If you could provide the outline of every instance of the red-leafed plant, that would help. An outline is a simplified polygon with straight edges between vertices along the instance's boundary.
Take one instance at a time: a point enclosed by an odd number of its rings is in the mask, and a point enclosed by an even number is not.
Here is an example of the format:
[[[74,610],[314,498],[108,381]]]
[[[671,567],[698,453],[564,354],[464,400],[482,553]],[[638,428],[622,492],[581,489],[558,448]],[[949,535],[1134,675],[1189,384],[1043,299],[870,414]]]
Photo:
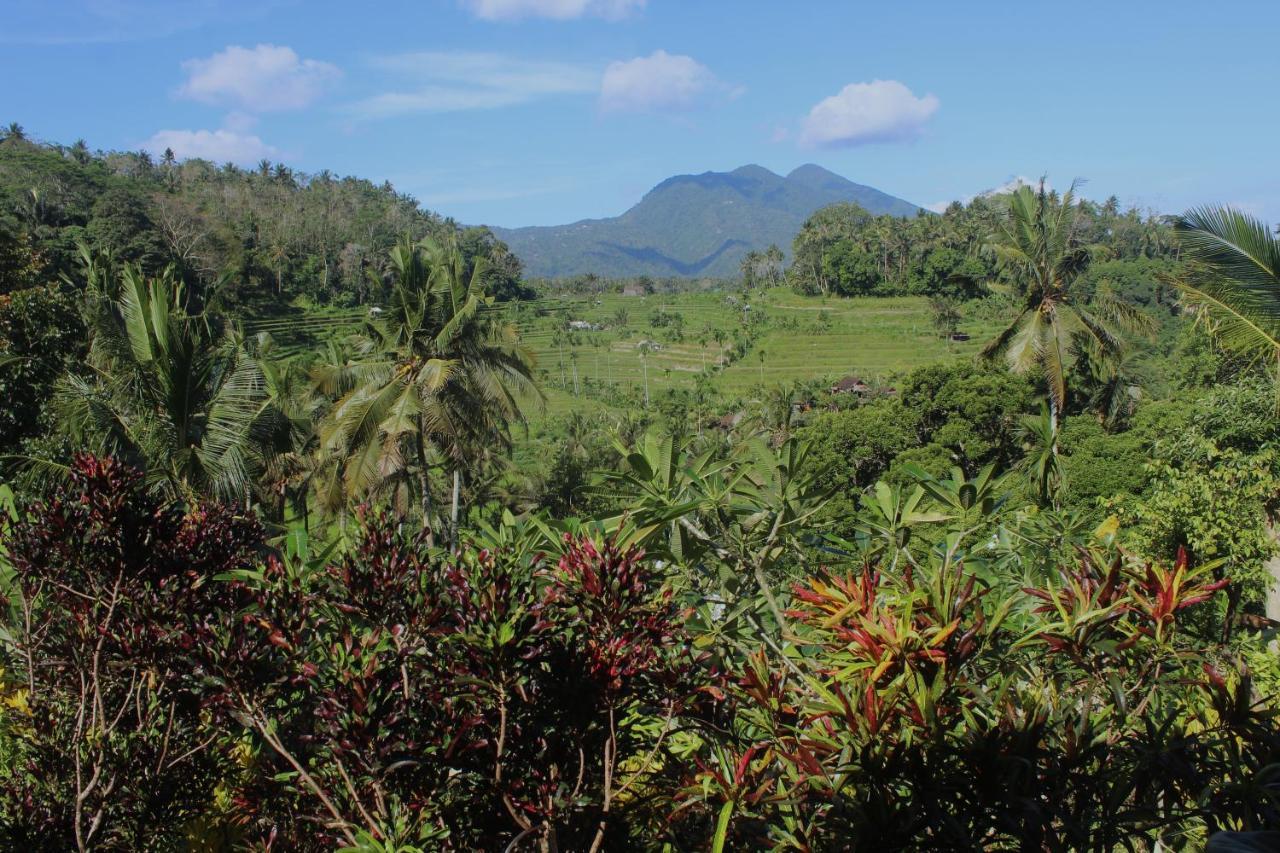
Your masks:
[[[202,721],[199,670],[192,657],[193,637],[210,605],[216,575],[249,566],[257,557],[262,535],[257,523],[219,505],[204,505],[185,510],[158,502],[143,489],[140,474],[112,460],[83,456],[75,458],[67,486],[3,531],[12,573],[8,586],[9,632],[4,648],[5,680],[11,696],[3,720],[12,750],[0,781],[0,832],[8,849],[140,849],[163,837],[181,838],[184,825],[207,811],[230,761],[210,745],[212,738]]]
[[[1165,834],[1249,824],[1270,795],[1243,790],[1237,779],[1266,776],[1265,767],[1280,757],[1280,740],[1268,711],[1249,696],[1247,674],[1232,680],[1200,668],[1209,658],[1192,640],[1176,634],[1174,616],[1208,600],[1223,583],[1202,581],[1181,556],[1171,569],[1086,553],[1042,587],[995,587],[965,570],[950,552],[932,564],[918,562],[897,578],[870,567],[850,575],[822,575],[794,588],[788,649],[767,648],[741,661],[731,698],[738,710],[727,730],[709,739],[675,812],[677,821],[714,823],[713,845],[720,849],[982,849],[1011,847],[1052,850],[1108,849]]]
[[[556,849],[595,849],[627,837],[638,824],[659,824],[665,810],[651,799],[663,785],[677,782],[665,749],[686,695],[693,692],[694,659],[663,578],[638,550],[572,538],[554,563],[469,546],[452,555],[429,547],[424,537],[377,513],[366,516],[355,545],[334,562],[300,559],[270,560],[262,571],[240,572],[225,583],[227,624],[206,637],[209,701],[226,725],[246,724],[262,768],[237,793],[259,836],[272,832],[292,848],[322,848],[368,836],[386,844],[425,844],[467,850],[518,843]],[[274,790],[260,779],[278,774],[283,783]]]

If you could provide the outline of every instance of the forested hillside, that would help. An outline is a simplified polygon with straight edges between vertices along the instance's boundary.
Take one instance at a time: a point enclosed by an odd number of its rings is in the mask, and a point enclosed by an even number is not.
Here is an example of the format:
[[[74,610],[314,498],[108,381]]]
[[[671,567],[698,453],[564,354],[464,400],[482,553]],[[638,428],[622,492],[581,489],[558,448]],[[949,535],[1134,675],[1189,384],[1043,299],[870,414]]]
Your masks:
[[[855,204],[837,204],[824,208],[807,219],[794,240],[789,281],[801,293],[846,295],[921,295],[970,298],[1009,276],[993,238],[1008,210],[1009,194],[978,196],[967,205],[955,202],[941,214],[906,218],[879,214]],[[1090,250],[1095,278],[1109,278],[1131,298],[1164,300],[1169,291],[1157,273],[1168,272],[1177,252],[1168,217],[1132,208],[1123,211],[1117,199],[1110,198],[1100,203],[1077,198],[1072,239]],[[756,280],[767,274],[761,270],[765,258],[755,253],[744,260],[744,273]]]
[[[413,198],[357,177],[297,173],[284,164],[262,161],[254,170],[200,160],[177,161],[171,154],[156,160],[144,152],[94,152],[82,141],[69,146],[35,142],[18,125],[11,125],[0,144],[0,252],[31,254],[29,264],[6,264],[6,275],[17,266],[31,281],[33,264],[52,277],[72,272],[78,261],[77,243],[154,272],[172,264],[189,284],[210,288],[221,281],[220,294],[229,304],[255,307],[282,306],[298,296],[317,304],[360,305],[381,294],[389,270],[387,252],[397,239],[456,233],[470,255],[486,255],[501,278],[496,291],[510,296],[522,275],[519,262],[484,229],[466,229],[421,208]],[[4,280],[3,292],[17,288],[23,281]]]

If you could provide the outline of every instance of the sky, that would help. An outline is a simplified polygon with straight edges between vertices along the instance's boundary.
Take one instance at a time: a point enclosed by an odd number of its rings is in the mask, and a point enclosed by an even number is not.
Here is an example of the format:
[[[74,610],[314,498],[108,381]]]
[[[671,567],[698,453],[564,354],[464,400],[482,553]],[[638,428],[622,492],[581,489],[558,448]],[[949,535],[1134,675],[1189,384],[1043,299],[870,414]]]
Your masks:
[[[83,137],[93,149],[165,151],[251,165],[265,158],[311,173],[323,170],[392,183],[427,207],[468,224],[545,225],[620,214],[665,177],[759,164],[782,174],[810,162],[926,207],[967,198],[1017,179],[1045,176],[1057,187],[1081,178],[1084,194],[1169,214],[1205,202],[1231,204],[1270,221],[1280,220],[1280,175],[1275,162],[1280,123],[1271,95],[1280,74],[1280,2],[1075,1],[913,0],[383,0],[377,3],[216,0],[0,0],[0,122],[18,121],[35,138],[69,144]]]

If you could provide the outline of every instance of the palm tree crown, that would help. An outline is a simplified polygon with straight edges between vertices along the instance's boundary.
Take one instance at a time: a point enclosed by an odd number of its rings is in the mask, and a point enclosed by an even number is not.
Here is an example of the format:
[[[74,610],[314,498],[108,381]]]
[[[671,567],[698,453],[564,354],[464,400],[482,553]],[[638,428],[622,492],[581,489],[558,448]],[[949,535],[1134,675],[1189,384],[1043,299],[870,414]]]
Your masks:
[[[93,258],[82,249],[88,275],[86,313],[91,339],[89,359],[90,378],[69,374],[60,385],[58,399],[68,431],[92,449],[125,457],[144,468],[151,482],[179,498],[208,494],[224,499],[246,499],[256,474],[268,464],[287,425],[267,399],[262,369],[237,334],[206,313],[188,314],[183,289],[172,268],[157,278],[146,279],[137,267],[115,268],[108,258]]]
[[[487,290],[489,267],[482,257],[469,262],[456,245],[426,240],[416,244],[403,242],[390,253],[396,278],[386,310],[368,323],[363,343],[366,357],[338,368],[317,370],[315,378],[322,391],[341,395],[321,430],[322,447],[342,461],[340,474],[346,494],[354,497],[408,483],[410,460],[417,460],[419,488],[425,514],[429,509],[428,454],[435,453],[453,472],[460,469],[468,447],[487,445],[509,446],[509,424],[523,419],[520,399],[536,392],[530,355],[521,344],[515,326],[507,321]]]
[[[1044,375],[1054,419],[1066,403],[1066,375],[1079,356],[1087,350],[1097,359],[1118,360],[1124,348],[1117,328],[1145,331],[1151,323],[1133,307],[1117,299],[1107,288],[1099,288],[1090,302],[1075,284],[1087,268],[1096,250],[1080,241],[1077,226],[1079,211],[1074,202],[1074,185],[1058,201],[1041,181],[1037,191],[1023,185],[1012,194],[1009,213],[1000,236],[991,248],[1022,290],[1022,305],[1014,321],[981,351],[986,358],[1003,354],[1012,370],[1023,374],[1037,367]]]

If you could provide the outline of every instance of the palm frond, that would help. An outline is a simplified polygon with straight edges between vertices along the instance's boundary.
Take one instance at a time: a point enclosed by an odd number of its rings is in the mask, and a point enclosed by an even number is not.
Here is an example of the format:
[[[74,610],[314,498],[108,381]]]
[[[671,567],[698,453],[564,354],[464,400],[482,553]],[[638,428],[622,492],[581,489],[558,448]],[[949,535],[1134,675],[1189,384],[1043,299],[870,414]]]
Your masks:
[[[1174,231],[1181,241],[1190,264],[1187,274],[1162,279],[1180,290],[1187,305],[1196,311],[1225,348],[1249,357],[1273,359],[1280,355],[1280,244],[1262,222],[1230,208],[1197,208],[1175,220]]]

